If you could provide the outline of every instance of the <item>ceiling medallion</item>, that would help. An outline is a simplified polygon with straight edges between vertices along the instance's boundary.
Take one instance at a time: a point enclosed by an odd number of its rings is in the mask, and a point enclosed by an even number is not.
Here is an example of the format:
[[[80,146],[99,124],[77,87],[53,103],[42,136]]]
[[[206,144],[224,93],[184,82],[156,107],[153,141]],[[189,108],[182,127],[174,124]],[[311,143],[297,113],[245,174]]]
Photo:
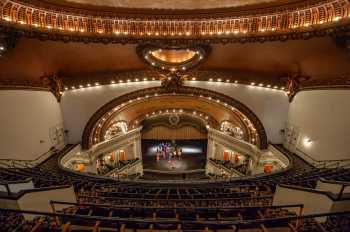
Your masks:
[[[208,55],[210,51],[210,46],[195,46],[191,47],[177,46],[161,46],[145,45],[141,45],[137,47],[137,52],[141,59],[149,65],[154,68],[165,71],[169,71],[173,72],[180,71],[186,71],[193,68],[203,61]]]

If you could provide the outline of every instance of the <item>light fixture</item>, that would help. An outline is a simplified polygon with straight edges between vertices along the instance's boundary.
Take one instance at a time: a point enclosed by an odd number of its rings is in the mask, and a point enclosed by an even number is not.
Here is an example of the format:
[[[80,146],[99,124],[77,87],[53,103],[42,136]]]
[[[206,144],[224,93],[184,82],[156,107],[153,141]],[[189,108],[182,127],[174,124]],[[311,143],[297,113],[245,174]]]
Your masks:
[[[312,140],[308,137],[304,137],[303,142],[304,146],[306,147],[310,147],[312,144]]]

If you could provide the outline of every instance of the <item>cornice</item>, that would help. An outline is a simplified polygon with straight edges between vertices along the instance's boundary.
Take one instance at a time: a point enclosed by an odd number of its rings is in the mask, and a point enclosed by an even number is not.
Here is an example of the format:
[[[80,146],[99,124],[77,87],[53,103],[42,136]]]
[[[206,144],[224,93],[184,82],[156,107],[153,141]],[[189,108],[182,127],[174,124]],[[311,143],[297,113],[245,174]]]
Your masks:
[[[74,89],[87,88],[89,84],[93,86],[97,83],[100,85],[123,84],[134,82],[154,81],[158,81],[162,78],[156,70],[129,70],[116,73],[101,73],[72,76],[68,76],[63,74],[51,75],[41,78],[41,81],[18,80],[4,79],[0,79],[0,89],[3,90],[17,89],[36,90],[51,91],[56,93]],[[194,81],[232,83],[246,85],[250,85],[254,82],[257,88],[261,83],[263,88],[274,88],[288,90],[288,81],[268,74],[264,74],[244,72],[235,72],[231,70],[194,70],[192,71],[185,72],[187,81]],[[301,82],[294,91],[295,94],[301,91],[307,91],[325,89],[350,89],[350,73],[349,75],[335,76],[330,75],[321,79],[317,77],[310,77],[310,79]],[[43,83],[44,78],[48,83]]]
[[[66,42],[83,42],[88,43],[92,42],[105,43],[131,43],[164,42],[174,44],[194,44],[199,42],[203,44],[214,43],[237,43],[275,41],[284,41],[290,39],[306,39],[317,36],[336,35],[349,31],[350,15],[350,3],[345,0],[309,1],[300,1],[298,5],[268,8],[262,8],[245,14],[241,11],[232,11],[225,15],[209,14],[204,17],[199,17],[194,14],[186,14],[174,19],[175,14],[161,15],[146,13],[143,18],[141,14],[115,14],[111,12],[106,12],[102,15],[95,15],[96,11],[88,12],[76,8],[72,11],[52,5],[29,1],[9,0],[0,0],[1,20],[2,30],[5,32],[14,31],[21,36],[33,37],[45,40],[60,40]],[[185,18],[190,16],[193,18]]]

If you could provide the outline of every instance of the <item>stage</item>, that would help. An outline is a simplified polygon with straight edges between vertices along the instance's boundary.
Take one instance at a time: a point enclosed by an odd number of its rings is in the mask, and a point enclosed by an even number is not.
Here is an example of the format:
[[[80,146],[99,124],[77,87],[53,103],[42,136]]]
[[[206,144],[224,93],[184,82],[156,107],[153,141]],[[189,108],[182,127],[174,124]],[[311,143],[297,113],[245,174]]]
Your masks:
[[[207,140],[178,140],[174,141],[164,140],[142,140],[142,150],[143,166],[145,175],[145,179],[153,178],[166,179],[175,179],[193,176],[198,176],[200,179],[205,177],[206,150],[207,144]]]

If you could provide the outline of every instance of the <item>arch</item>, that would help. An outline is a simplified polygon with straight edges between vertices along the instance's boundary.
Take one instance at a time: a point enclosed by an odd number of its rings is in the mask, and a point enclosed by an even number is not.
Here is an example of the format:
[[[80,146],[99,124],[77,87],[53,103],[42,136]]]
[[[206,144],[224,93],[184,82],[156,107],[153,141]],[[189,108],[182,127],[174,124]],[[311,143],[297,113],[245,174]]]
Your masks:
[[[223,103],[228,106],[236,109],[245,117],[249,120],[254,127],[259,139],[257,146],[261,149],[266,149],[268,144],[267,139],[266,131],[258,117],[252,112],[249,108],[239,101],[226,95],[220,93],[205,89],[185,86],[180,87],[175,89],[170,90],[165,88],[159,87],[155,87],[138,90],[121,96],[116,98],[104,105],[98,110],[97,110],[89,120],[84,129],[82,140],[82,148],[87,149],[91,146],[90,139],[92,133],[97,122],[107,113],[112,111],[116,107],[132,101],[138,99],[142,97],[149,98],[149,96],[161,96],[162,94],[169,95],[173,94],[174,95],[188,95],[192,97],[199,98],[207,98],[219,102]]]

